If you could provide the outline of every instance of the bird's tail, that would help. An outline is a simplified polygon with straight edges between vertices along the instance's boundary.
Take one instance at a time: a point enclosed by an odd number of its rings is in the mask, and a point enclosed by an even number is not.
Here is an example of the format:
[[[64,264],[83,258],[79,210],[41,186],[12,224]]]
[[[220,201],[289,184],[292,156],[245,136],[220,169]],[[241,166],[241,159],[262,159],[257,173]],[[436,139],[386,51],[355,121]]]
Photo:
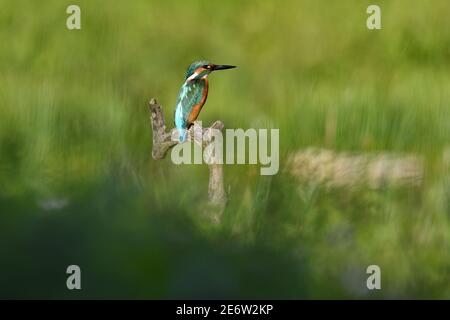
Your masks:
[[[184,142],[186,140],[187,136],[187,130],[185,129],[179,129],[179,139],[180,143]]]

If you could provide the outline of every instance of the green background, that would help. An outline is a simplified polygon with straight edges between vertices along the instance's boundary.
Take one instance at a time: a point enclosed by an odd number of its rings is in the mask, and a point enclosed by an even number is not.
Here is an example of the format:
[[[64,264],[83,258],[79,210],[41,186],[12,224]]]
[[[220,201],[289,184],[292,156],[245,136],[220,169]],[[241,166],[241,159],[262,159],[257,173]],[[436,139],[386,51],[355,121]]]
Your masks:
[[[0,0],[0,298],[450,298],[450,177],[443,156],[450,137],[450,2],[446,0],[418,1],[298,1],[59,1]],[[206,165],[173,166],[169,158],[155,162],[151,157],[151,133],[147,102],[154,96],[164,107],[167,124],[172,124],[173,107],[188,64],[200,58],[240,68],[210,75],[210,95],[199,119],[208,124],[220,118],[228,128],[280,128],[280,173],[272,177],[260,176],[258,165],[225,165],[225,183],[230,199],[219,226],[206,219],[208,174]],[[370,189],[362,186],[356,190],[317,187],[312,193],[298,191],[308,189],[284,170],[288,155],[310,146],[323,147],[337,151],[413,153],[425,159],[425,178],[420,187]],[[66,266],[77,263],[82,269],[82,291],[69,291],[66,287]],[[372,263],[382,267],[382,291],[366,290],[366,267]],[[366,29],[367,5],[377,3],[382,9],[382,31]],[[66,7],[71,4],[80,5],[82,29],[71,31],[66,29]],[[326,129],[329,118],[336,125],[331,136]]]

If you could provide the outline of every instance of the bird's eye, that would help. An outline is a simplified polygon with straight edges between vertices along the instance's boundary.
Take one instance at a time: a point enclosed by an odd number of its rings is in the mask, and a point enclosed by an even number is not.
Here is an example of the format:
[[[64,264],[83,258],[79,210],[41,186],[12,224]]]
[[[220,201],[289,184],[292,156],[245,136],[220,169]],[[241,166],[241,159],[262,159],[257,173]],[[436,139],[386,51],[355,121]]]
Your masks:
[[[203,68],[208,69],[212,68],[208,65],[204,65]]]

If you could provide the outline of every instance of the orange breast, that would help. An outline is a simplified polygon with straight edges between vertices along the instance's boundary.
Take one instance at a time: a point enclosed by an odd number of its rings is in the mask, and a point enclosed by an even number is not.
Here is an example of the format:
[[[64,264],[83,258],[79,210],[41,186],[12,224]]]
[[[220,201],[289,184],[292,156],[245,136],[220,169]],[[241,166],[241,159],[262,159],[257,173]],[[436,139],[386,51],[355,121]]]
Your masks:
[[[189,115],[188,119],[188,123],[193,123],[197,118],[202,108],[206,101],[208,93],[208,79],[206,78],[203,80],[205,81],[205,85],[204,87],[201,101],[193,107],[191,112]]]

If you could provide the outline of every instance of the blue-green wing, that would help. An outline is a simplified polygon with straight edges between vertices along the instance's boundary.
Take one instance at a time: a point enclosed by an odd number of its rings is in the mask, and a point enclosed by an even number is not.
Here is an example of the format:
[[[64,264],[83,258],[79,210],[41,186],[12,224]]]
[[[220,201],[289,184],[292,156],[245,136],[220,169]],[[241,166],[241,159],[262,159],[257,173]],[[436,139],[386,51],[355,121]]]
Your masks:
[[[203,85],[200,83],[187,83],[189,84],[184,84],[181,88],[176,105],[175,114],[175,126],[179,129],[186,129],[189,124],[188,121],[189,116],[194,106],[200,103],[202,99],[203,89]]]

